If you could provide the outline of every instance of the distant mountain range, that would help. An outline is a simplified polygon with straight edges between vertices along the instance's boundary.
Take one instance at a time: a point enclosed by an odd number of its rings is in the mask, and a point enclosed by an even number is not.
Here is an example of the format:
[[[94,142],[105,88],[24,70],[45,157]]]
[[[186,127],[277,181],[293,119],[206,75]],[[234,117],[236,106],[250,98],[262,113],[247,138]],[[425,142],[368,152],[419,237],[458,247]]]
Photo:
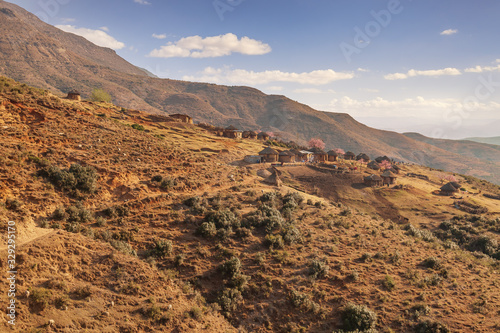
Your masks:
[[[474,137],[463,139],[466,140],[474,141],[476,142],[489,144],[496,145],[500,145],[500,136],[496,136],[498,137]]]
[[[64,32],[39,20],[36,16],[17,6],[0,0],[0,74],[39,87],[49,89],[61,95],[72,89],[78,89],[84,97],[89,96],[93,88],[102,88],[111,94],[114,103],[127,108],[138,109],[153,113],[187,113],[197,121],[223,126],[233,125],[241,129],[249,129],[271,131],[287,140],[303,143],[313,137],[321,137],[329,148],[339,147],[357,153],[364,152],[373,157],[384,155],[403,161],[413,162],[460,173],[481,177],[500,185],[500,150],[490,145],[477,143],[473,144],[469,141],[436,140],[415,134],[402,134],[374,129],[360,123],[347,114],[317,111],[306,105],[295,102],[284,96],[267,95],[256,89],[248,87],[239,87],[161,79],[119,57],[113,50],[97,46],[79,36]]]

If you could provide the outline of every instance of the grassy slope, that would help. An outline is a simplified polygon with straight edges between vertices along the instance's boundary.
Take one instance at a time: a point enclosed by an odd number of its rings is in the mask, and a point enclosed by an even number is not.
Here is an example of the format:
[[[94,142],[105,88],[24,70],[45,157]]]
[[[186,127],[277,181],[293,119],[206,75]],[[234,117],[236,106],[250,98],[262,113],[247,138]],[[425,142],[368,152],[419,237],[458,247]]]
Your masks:
[[[434,198],[430,193],[439,187],[436,171],[416,166],[405,166],[405,171],[422,173],[431,177],[429,182],[402,177],[399,182],[412,186],[408,191],[389,189],[372,190],[358,186],[356,181],[349,180],[329,185],[330,174],[306,172],[307,181],[290,175],[292,169],[282,168],[285,184],[301,189],[302,202],[292,212],[293,227],[299,231],[298,243],[273,250],[264,245],[265,228],[242,229],[235,226],[225,239],[200,237],[196,232],[207,210],[227,207],[243,217],[259,209],[261,192],[272,192],[278,189],[262,183],[255,171],[266,166],[240,167],[238,160],[261,149],[262,145],[255,141],[238,141],[215,137],[194,126],[151,122],[148,114],[104,105],[70,102],[10,81],[1,96],[0,105],[2,133],[0,141],[3,150],[1,194],[3,203],[16,198],[19,205],[7,204],[0,209],[2,220],[18,220],[19,243],[28,242],[19,248],[19,292],[49,289],[46,307],[33,306],[34,298],[18,297],[20,329],[26,331],[55,319],[57,329],[102,331],[167,330],[194,331],[205,330],[222,332],[237,327],[263,332],[304,330],[326,332],[341,327],[340,309],[350,302],[366,305],[377,313],[379,330],[410,331],[422,318],[444,323],[454,331],[496,331],[500,326],[497,311],[499,305],[498,262],[488,257],[474,257],[467,251],[446,248],[445,243],[432,238],[427,241],[410,235],[388,219],[401,214],[422,227],[436,230],[440,220],[463,214],[453,208],[451,198]],[[44,163],[66,167],[75,162],[95,167],[99,175],[97,193],[82,199],[81,204],[97,216],[103,216],[103,209],[116,205],[127,207],[130,213],[122,217],[107,217],[107,224],[97,224],[95,218],[82,222],[78,233],[38,228],[42,225],[70,227],[69,222],[55,220],[51,215],[57,207],[77,205],[77,200],[36,175]],[[250,278],[247,284],[239,282],[243,299],[223,319],[219,313],[220,292],[234,283],[219,270],[221,263],[235,256],[242,262],[240,273]],[[150,258],[147,253],[157,239],[173,241],[173,250],[164,258]],[[327,276],[314,279],[308,274],[312,260],[321,260],[330,268]],[[469,190],[497,193],[499,187],[467,178]],[[498,216],[498,201],[477,197],[478,203],[490,207],[490,214],[483,217],[492,221]],[[164,191],[150,179],[155,175],[176,179],[176,185]],[[499,235],[484,223],[468,226],[497,240]],[[436,256],[443,265],[438,269],[425,268],[421,261]],[[193,209],[185,205],[183,200],[194,196],[200,197],[200,204]],[[127,252],[127,245],[137,251],[137,257],[123,254],[114,248]],[[419,318],[414,312],[417,305],[429,312]],[[147,131],[138,131],[125,125],[143,124]],[[284,195],[293,188],[284,186],[280,191]],[[279,199],[274,206],[285,213]]]

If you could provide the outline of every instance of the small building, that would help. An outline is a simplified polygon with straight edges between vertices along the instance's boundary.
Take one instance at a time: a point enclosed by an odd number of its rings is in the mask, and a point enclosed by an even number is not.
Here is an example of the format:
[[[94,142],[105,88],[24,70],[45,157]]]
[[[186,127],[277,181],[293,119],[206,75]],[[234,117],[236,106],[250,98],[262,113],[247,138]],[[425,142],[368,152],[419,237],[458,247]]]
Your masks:
[[[301,162],[311,162],[313,159],[313,152],[305,150],[300,150],[299,153],[298,157]]]
[[[224,137],[236,139],[240,139],[242,138],[242,134],[243,132],[238,130],[238,129],[233,126],[228,126],[228,127],[224,129],[223,134]]]
[[[380,156],[378,157],[374,160],[378,163],[382,163],[385,159],[385,161],[391,162],[391,159],[387,156]]]
[[[347,160],[354,160],[356,156],[353,152],[349,151],[344,154],[344,159]]]
[[[279,153],[278,161],[284,163],[294,163],[295,161],[295,155],[293,152],[289,151],[283,151]]]
[[[313,154],[313,161],[318,162],[323,162],[327,161],[328,157],[327,153],[322,150],[322,149],[314,147],[314,148],[310,149]]]
[[[337,161],[338,157],[338,153],[333,150],[331,150],[327,152],[328,158],[328,160],[329,162],[333,162]]]
[[[380,170],[381,167],[380,166],[376,161],[372,161],[367,164],[367,167],[373,170]]]
[[[66,98],[71,100],[80,101],[81,101],[81,93],[76,90],[71,90],[68,94]]]
[[[386,185],[386,184],[389,185],[395,184],[396,178],[397,178],[391,171],[387,170],[381,175],[383,182],[383,184]]]
[[[270,137],[268,133],[264,132],[261,132],[257,134],[257,139],[267,141],[265,140],[269,140]]]
[[[256,163],[260,163],[261,159],[261,156],[257,155],[248,155],[244,157],[244,161],[248,163],[252,163],[252,164]]]
[[[193,124],[193,120],[192,117],[189,116],[184,114],[171,114],[173,115],[169,115],[169,117],[177,120],[183,123],[189,124]]]
[[[398,165],[394,164],[393,164],[391,169],[397,174],[399,174],[399,173],[401,169]]]
[[[364,183],[366,186],[375,187],[382,186],[383,182],[383,179],[379,176],[375,174],[373,174],[364,178]]]
[[[459,187],[455,187],[452,182],[450,182],[441,187],[440,192],[441,195],[450,196],[454,194],[455,193],[459,192]]]
[[[371,162],[370,161],[370,159],[368,155],[364,153],[361,153],[357,155],[356,158],[357,161],[361,161],[365,163]]]
[[[269,147],[266,147],[265,149],[260,152],[259,151],[259,156],[261,156],[262,163],[263,162],[273,163],[278,161],[279,153],[275,150]]]
[[[243,138],[250,139],[256,139],[257,137],[257,133],[253,131],[243,131],[242,136]]]

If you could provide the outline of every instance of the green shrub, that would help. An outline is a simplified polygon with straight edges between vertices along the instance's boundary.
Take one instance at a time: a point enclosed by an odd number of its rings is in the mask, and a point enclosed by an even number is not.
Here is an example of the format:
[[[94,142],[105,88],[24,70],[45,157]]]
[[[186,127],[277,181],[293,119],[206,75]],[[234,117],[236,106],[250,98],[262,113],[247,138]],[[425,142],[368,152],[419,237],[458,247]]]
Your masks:
[[[422,263],[423,266],[432,269],[437,270],[443,267],[442,266],[441,260],[440,260],[436,257],[428,257],[430,258],[426,258]]]
[[[282,230],[281,234],[284,241],[287,245],[291,245],[299,243],[302,243],[303,240],[302,235],[299,229],[293,226],[288,226]]]
[[[178,185],[177,180],[169,177],[167,178],[163,178],[161,182],[160,183],[160,188],[163,190],[167,190],[172,188]]]
[[[103,102],[110,103],[112,100],[111,96],[104,90],[100,88],[94,88],[91,93],[90,100],[94,102]]]
[[[159,258],[163,258],[167,257],[171,255],[173,249],[173,245],[171,241],[169,240],[155,240],[153,246],[154,247],[149,250],[149,255],[152,256]]]
[[[197,229],[196,233],[204,237],[214,237],[217,233],[217,229],[214,223],[212,222],[203,222]]]
[[[365,330],[374,329],[377,322],[377,315],[370,309],[365,306],[350,303],[342,309],[341,315],[344,328],[345,329],[350,331],[354,330],[358,330],[362,331]]]
[[[264,240],[264,244],[267,246],[272,249],[279,249],[284,247],[284,242],[281,235],[279,235],[267,234]]]
[[[222,264],[219,266],[219,270],[225,277],[229,278],[233,278],[239,274],[240,274],[241,266],[241,261],[236,257],[232,257],[232,258],[226,261]]]
[[[387,275],[386,275],[382,283],[385,288],[389,291],[391,291],[395,288],[396,284],[394,280],[391,276]]]
[[[109,242],[114,248],[123,253],[128,255],[137,256],[137,252],[132,247],[129,243],[122,241],[110,239]],[[109,236],[103,236],[103,239],[111,236],[107,235]]]
[[[5,207],[10,210],[15,211],[19,211],[19,210],[22,205],[22,204],[18,199],[14,199],[8,198],[5,202]]]
[[[109,207],[103,210],[103,214],[110,218],[123,217],[127,216],[131,213],[128,207],[121,205],[117,205],[115,206]]]
[[[224,228],[226,229],[234,227],[236,228],[241,226],[241,221],[239,217],[234,214],[231,210],[226,208],[215,211],[211,211],[205,215],[205,221],[214,223],[217,228]]]
[[[313,278],[321,278],[326,277],[329,271],[329,266],[324,262],[320,260],[316,259],[315,259],[310,262],[309,267],[309,275]]]
[[[32,288],[30,291],[29,299],[30,301],[30,305],[40,310],[44,310],[49,304],[51,300],[52,294],[53,293],[49,290],[44,288]]]
[[[93,167],[89,166],[85,167],[78,164],[73,164],[68,170],[62,170],[56,166],[47,167],[39,171],[39,174],[50,181],[53,185],[64,191],[67,191],[74,195],[79,193],[90,194],[94,193],[97,188],[97,172]]]
[[[447,326],[439,322],[435,321],[425,320],[427,321],[422,321],[415,325],[414,329],[416,333],[449,333],[450,331]]]
[[[227,316],[236,309],[237,305],[243,300],[241,293],[238,289],[230,288],[226,288],[218,295],[217,302],[220,306],[224,314]]]
[[[135,123],[131,125],[132,128],[140,131],[144,131],[145,129],[143,125],[137,124]]]
[[[417,304],[410,309],[410,311],[415,319],[419,318],[421,316],[425,316],[429,314],[430,312],[430,307],[424,304]]]
[[[310,296],[304,293],[301,293],[297,291],[292,289],[292,290],[289,296],[289,299],[291,303],[294,307],[299,308],[305,311],[306,312],[312,312],[316,314],[320,312],[321,309],[319,305],[310,298]]]

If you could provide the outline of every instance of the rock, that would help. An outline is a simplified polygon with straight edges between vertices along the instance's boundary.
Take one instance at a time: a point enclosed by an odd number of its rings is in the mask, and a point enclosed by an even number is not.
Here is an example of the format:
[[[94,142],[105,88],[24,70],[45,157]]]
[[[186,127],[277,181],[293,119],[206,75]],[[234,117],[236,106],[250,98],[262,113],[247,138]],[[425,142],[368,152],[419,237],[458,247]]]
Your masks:
[[[54,326],[55,325],[55,321],[52,319],[50,320],[49,320],[47,325],[50,326]]]

